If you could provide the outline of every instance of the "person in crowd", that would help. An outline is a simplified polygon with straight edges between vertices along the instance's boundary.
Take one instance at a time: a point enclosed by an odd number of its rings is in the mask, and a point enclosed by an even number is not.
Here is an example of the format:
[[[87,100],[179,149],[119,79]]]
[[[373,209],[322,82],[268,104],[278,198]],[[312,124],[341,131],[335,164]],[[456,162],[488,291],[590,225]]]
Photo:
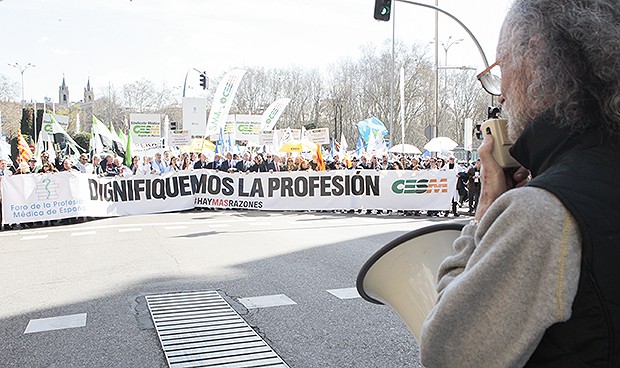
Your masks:
[[[123,177],[132,176],[133,174],[130,168],[125,165],[121,158],[117,156],[118,157],[114,157],[113,161],[114,167],[118,168],[117,169],[118,175]]]
[[[169,168],[167,167],[170,166],[172,158],[170,152],[171,151],[165,150],[163,153],[162,162],[165,168]],[[171,170],[166,170],[166,172],[169,171]]]
[[[49,153],[46,151],[41,153],[41,167],[42,167],[44,163],[51,162],[49,161],[50,157]]]
[[[302,158],[302,159],[298,168],[298,171],[310,171],[310,166],[308,161],[307,160]]]
[[[425,165],[426,170],[438,170],[437,159],[432,157],[433,158],[429,158],[427,165]]]
[[[242,157],[242,160],[238,161],[236,167],[238,172],[248,172],[251,168],[253,165],[253,163],[250,152],[245,152]]]
[[[200,152],[198,161],[195,162],[193,166],[193,169],[207,169],[208,167],[207,158],[205,154]]]
[[[37,162],[36,158],[33,157],[29,159],[27,163],[28,164],[29,172],[30,173],[36,173],[37,171],[37,166],[36,168]]]
[[[179,166],[181,171],[189,170],[194,166],[191,162],[191,156],[187,153],[182,153],[180,157],[179,158]]]
[[[227,159],[223,160],[221,164],[219,169],[222,171],[226,171],[231,173],[236,171],[236,162],[233,161],[233,155],[231,152],[227,152],[225,156],[226,158]]]
[[[19,165],[19,166],[15,172],[15,175],[26,174],[31,174],[29,164],[26,162],[21,162]]]
[[[102,165],[101,162],[101,158],[98,154],[94,154],[92,161],[93,171],[94,174],[98,176],[104,176],[105,174],[105,169]]]
[[[78,161],[75,165],[78,170],[82,173],[92,174],[93,173],[93,169],[92,164],[89,163],[87,155],[85,153],[81,153],[79,157]]]
[[[297,166],[296,166],[293,158],[292,157],[288,157],[286,163],[286,170],[289,171],[297,171]]]
[[[281,171],[280,168],[281,170],[279,163],[279,157],[270,153],[266,154],[267,160],[266,162],[267,170],[271,172],[277,171]],[[277,157],[278,162],[277,164],[276,159]]]
[[[365,165],[367,169],[378,170],[380,169],[380,167],[377,156],[375,155],[371,155],[369,162]]]
[[[445,160],[442,158],[438,157],[436,160],[437,169],[438,169],[442,170],[445,164]]]
[[[254,160],[254,164],[249,171],[254,172],[268,172],[267,166],[263,156],[260,152],[255,156]]]
[[[69,157],[67,157],[63,160],[61,168],[59,171],[62,172],[68,172],[77,173],[81,171],[73,164],[73,160]]]
[[[12,176],[13,174],[13,172],[9,167],[6,160],[4,159],[0,159],[0,176]]]
[[[480,149],[482,190],[474,221],[464,227],[454,244],[455,253],[443,262],[438,273],[438,301],[423,325],[420,343],[422,365],[426,367],[620,367],[620,290],[617,285],[620,256],[620,221],[618,179],[620,163],[620,8],[615,0],[560,1],[554,0],[515,0],[505,19],[499,38],[496,64],[501,67],[501,95],[498,100],[508,118],[508,136],[514,143],[509,153],[524,167],[505,171],[493,155],[493,136],[486,134]],[[479,76],[484,82],[487,70]]]
[[[15,157],[15,161],[13,164],[12,160],[9,160],[9,162],[7,164],[9,168],[14,172],[12,173],[16,173],[19,168],[20,165],[22,161],[20,154]]]
[[[457,207],[459,202],[460,197],[459,188],[459,174],[463,172],[464,174],[465,169],[458,164],[454,156],[449,156],[446,163],[441,163],[440,170],[453,172],[457,180],[455,185],[457,190],[454,193],[451,203],[451,209],[453,216],[457,217],[460,216],[459,212]],[[444,216],[448,218],[450,211],[444,211]]]
[[[481,191],[481,183],[480,178],[481,162],[479,158],[473,166],[469,168],[467,172],[468,176],[468,181],[467,188],[469,195],[469,210],[468,214],[475,214],[476,209],[478,205],[478,202]]]
[[[338,163],[340,160],[339,154],[335,153],[332,160],[331,160],[327,163],[326,168],[328,170],[336,170],[335,166],[337,161]],[[311,168],[316,171],[316,170],[318,166],[318,161],[317,163],[318,158],[316,154],[312,154],[312,160],[310,163]]]
[[[172,156],[170,159],[170,164],[168,170],[169,171],[176,172],[181,171],[181,166],[179,165],[179,161],[177,157],[176,156]]]
[[[351,165],[350,165],[349,169],[353,170],[357,170],[362,168],[359,165],[359,159],[356,157],[352,157],[351,161]]]
[[[181,156],[181,166],[180,166],[182,171],[187,171],[192,169],[193,167],[193,165],[191,161],[191,156],[187,153],[183,153]]]
[[[156,152],[150,166],[151,168],[151,174],[157,175],[161,175],[164,174],[168,171],[167,169],[167,165],[165,165],[162,159],[162,155],[160,152]]]
[[[130,167],[129,167],[132,173],[132,175],[137,175],[139,171],[141,165],[140,162],[140,157],[138,156],[134,156],[133,155],[132,160]]]
[[[42,173],[46,174],[49,173],[53,173],[58,172],[58,171],[55,166],[50,162],[48,161],[43,163],[41,169],[39,169],[38,173]]]
[[[360,169],[368,169],[369,167],[369,165],[367,157],[364,155],[363,154],[360,158],[359,164],[358,164],[357,168]]]
[[[143,163],[138,167],[137,171],[137,175],[143,175],[143,176],[152,174],[151,163],[152,165],[153,158],[150,156],[144,156],[143,159]]]
[[[392,164],[392,169],[395,170],[403,170],[403,168],[401,164],[398,160],[395,160]]]
[[[104,163],[105,167],[104,171],[104,175],[108,177],[113,177],[118,175],[119,173],[119,168],[118,166],[114,164],[114,156],[108,154]]]
[[[379,169],[384,170],[393,170],[393,167],[392,163],[389,162],[388,156],[384,154],[382,157],[381,161],[379,164]]]
[[[215,153],[213,161],[212,161],[208,163],[206,168],[209,169],[216,170],[220,170],[221,162],[221,155],[217,153]]]
[[[277,172],[282,171],[284,169],[282,164],[282,160],[280,156],[276,154],[274,154],[273,161],[273,170]]]

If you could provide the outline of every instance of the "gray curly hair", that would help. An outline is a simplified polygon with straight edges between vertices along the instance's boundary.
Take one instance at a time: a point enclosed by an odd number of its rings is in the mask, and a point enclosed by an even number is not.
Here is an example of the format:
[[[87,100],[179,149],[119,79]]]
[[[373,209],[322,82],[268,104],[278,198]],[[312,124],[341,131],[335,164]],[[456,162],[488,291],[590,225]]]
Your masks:
[[[516,0],[508,13],[506,24],[509,36],[504,46],[511,55],[529,59],[534,67],[526,89],[532,103],[531,108],[539,113],[549,106],[550,97],[554,102],[555,112],[559,119],[558,125],[569,128],[574,132],[579,132],[598,124],[602,130],[615,137],[620,137],[620,0]]]

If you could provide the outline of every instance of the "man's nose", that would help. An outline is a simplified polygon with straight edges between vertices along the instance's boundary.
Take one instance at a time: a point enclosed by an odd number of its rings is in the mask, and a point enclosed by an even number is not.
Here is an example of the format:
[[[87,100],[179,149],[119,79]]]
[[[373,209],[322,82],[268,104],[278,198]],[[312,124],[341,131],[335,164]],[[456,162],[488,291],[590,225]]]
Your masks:
[[[504,96],[503,95],[503,94],[499,96],[498,99],[498,103],[500,104],[504,104],[506,100]]]

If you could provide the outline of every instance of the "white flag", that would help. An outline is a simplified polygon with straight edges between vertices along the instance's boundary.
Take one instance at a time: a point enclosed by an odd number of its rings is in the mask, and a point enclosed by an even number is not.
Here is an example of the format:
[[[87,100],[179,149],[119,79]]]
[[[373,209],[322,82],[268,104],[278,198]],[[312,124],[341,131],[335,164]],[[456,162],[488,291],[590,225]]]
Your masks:
[[[226,74],[217,87],[207,122],[207,125],[205,133],[205,138],[210,135],[219,133],[220,129],[223,129],[226,122],[227,116],[242,78],[247,70],[235,69]]]
[[[278,119],[291,100],[290,98],[282,98],[275,101],[266,109],[262,115],[261,131],[268,131],[273,130]]]
[[[342,133],[341,133],[340,152],[340,153],[342,157],[346,156],[347,152],[348,145],[344,134]]]

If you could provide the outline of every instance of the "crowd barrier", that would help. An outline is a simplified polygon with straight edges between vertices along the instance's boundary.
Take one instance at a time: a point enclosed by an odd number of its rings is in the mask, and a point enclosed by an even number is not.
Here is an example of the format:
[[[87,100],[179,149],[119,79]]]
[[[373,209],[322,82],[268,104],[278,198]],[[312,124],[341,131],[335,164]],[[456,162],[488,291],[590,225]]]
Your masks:
[[[2,197],[2,224],[12,224],[80,217],[107,217],[179,211],[195,208],[215,208],[270,210],[339,210],[362,209],[405,210],[449,210],[456,186],[456,174],[451,171],[353,170],[250,173],[232,173],[209,170],[196,170],[184,172],[172,172],[158,176],[100,177],[94,175],[66,172],[47,174],[33,174],[4,177],[1,183]]]

